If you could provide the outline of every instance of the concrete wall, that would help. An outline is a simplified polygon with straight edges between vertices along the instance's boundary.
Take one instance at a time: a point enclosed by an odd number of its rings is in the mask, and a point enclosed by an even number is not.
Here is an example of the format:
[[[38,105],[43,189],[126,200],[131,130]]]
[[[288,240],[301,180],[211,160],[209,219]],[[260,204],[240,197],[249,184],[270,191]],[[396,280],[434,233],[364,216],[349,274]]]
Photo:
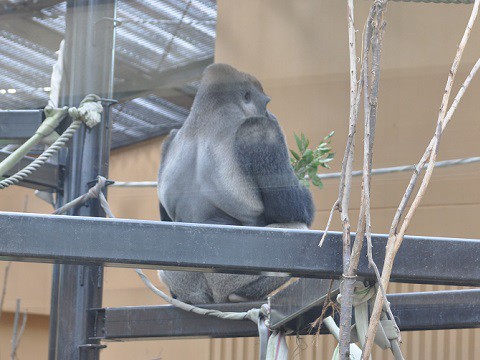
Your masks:
[[[290,145],[294,147],[293,132],[305,132],[313,142],[318,141],[333,129],[336,133],[332,143],[338,155],[332,165],[332,171],[338,171],[343,153],[348,121],[348,58],[345,2],[329,0],[246,0],[240,1],[218,0],[216,61],[229,63],[258,77],[272,99],[270,108],[278,117]],[[449,67],[472,6],[399,3],[391,2],[387,15],[388,22],[382,55],[382,69],[374,162],[374,168],[417,163],[434,129],[436,117]],[[480,215],[479,164],[438,170],[408,232],[410,234],[480,238],[475,224]],[[18,297],[30,313],[25,335],[20,347],[20,358],[46,358],[50,280],[50,266],[14,263],[9,282],[5,311],[11,312]],[[255,359],[258,346],[255,339],[226,339],[222,340],[183,340],[125,343],[109,343],[101,359],[175,359],[226,360]],[[404,352],[408,359],[480,359],[480,330],[404,333]],[[478,155],[480,81],[476,79],[472,84],[442,140],[439,159],[443,160]],[[112,153],[110,177],[117,180],[155,180],[159,162],[161,138]],[[376,176],[372,181],[372,210],[373,232],[387,233],[394,212],[407,184],[410,173]],[[104,302],[106,306],[157,304],[159,300],[145,289],[132,270],[108,268],[106,272]],[[144,219],[158,219],[158,207],[155,189],[113,189],[109,189],[109,200],[117,217]],[[0,191],[0,210],[48,213],[50,209],[33,196],[33,191],[17,188]],[[288,339],[293,359],[312,359],[330,357],[335,343],[328,337]],[[337,195],[338,180],[327,180],[323,191],[313,189],[317,210],[314,228],[321,229],[325,226],[329,210]],[[474,31],[457,79],[462,82],[478,55],[479,32],[477,27]],[[6,314],[0,322],[0,357],[8,358],[12,315]],[[351,212],[353,225],[358,214],[360,178],[353,181]],[[361,0],[357,2],[357,27],[360,36],[370,1]],[[390,287],[391,292],[434,290],[440,286],[396,285]],[[376,351],[374,359],[387,359],[389,354]],[[341,229],[336,216],[332,229]],[[361,159],[361,146],[357,146],[357,159]],[[361,169],[361,163],[356,160],[355,169]]]

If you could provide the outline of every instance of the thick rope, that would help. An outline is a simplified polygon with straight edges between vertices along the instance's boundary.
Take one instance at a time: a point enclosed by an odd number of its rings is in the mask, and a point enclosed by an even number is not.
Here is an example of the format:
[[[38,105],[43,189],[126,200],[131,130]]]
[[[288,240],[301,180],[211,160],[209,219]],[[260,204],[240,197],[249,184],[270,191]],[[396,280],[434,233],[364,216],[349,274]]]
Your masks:
[[[78,120],[73,122],[53,144],[31,163],[27,166],[15,174],[5,179],[0,181],[0,189],[4,189],[8,187],[19,183],[39,168],[46,163],[46,161],[59,151],[71,138],[76,131],[81,125],[82,121]]]
[[[360,342],[362,349],[365,344],[366,335],[368,330],[369,316],[369,305],[376,295],[377,289],[375,286],[366,286],[358,280],[355,284],[355,289],[353,301],[353,305],[355,313],[355,324],[352,328],[352,342]],[[375,343],[384,350],[389,349],[391,350],[396,360],[404,360],[399,348],[398,338],[399,331],[394,319],[389,320],[384,311],[382,314],[382,320],[375,337]],[[325,319],[324,323],[338,341],[339,330],[332,317],[330,317]],[[361,358],[362,351],[358,346],[352,343],[350,346],[351,355],[352,359],[357,360]],[[339,346],[337,346],[331,360],[340,360],[339,350]],[[341,295],[338,295],[337,302],[340,302]]]
[[[148,288],[157,295],[170,304],[183,310],[197,314],[217,317],[222,319],[233,320],[245,320],[247,319],[257,323],[261,309],[251,309],[246,312],[224,312],[217,310],[200,308],[183,302],[172,298],[167,295],[162,291],[156,287],[140,269],[134,269]]]
[[[100,176],[99,175],[97,184],[90,188],[88,192],[78,197],[57,209],[52,213],[55,215],[60,215],[65,213],[87,202],[88,200],[96,198],[100,200],[102,207],[110,218],[114,218],[114,217],[109,208],[108,204],[104,195],[102,191],[105,188],[107,181],[104,177]]]
[[[83,122],[89,127],[91,128],[97,125],[101,120],[101,113],[104,109],[100,103],[100,98],[96,95],[91,94],[86,96],[84,100],[82,100],[78,109],[74,107],[68,109],[69,115],[74,119],[70,126],[61,134],[52,145],[30,164],[15,174],[5,179],[0,181],[0,189],[4,189],[12,185],[17,184],[26,178],[39,168],[46,163],[46,161],[59,151],[73,136]]]

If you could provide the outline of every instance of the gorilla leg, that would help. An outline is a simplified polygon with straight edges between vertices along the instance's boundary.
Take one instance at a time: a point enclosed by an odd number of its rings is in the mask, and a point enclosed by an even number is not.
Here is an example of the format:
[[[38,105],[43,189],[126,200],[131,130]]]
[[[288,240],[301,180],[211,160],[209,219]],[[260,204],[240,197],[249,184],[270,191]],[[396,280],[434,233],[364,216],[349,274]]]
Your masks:
[[[257,280],[241,288],[237,289],[234,293],[229,296],[229,301],[234,302],[246,301],[250,300],[265,299],[270,293],[278,288],[285,283],[290,280],[290,277],[282,277],[260,276]]]
[[[210,273],[206,273],[205,276],[208,287],[212,290],[213,300],[216,303],[229,302],[229,296],[234,293],[238,289],[245,287],[249,284],[256,281],[260,277],[257,275],[242,275],[232,274]]]
[[[161,279],[168,287],[172,296],[181,301],[192,304],[196,304],[213,303],[213,298],[211,292],[207,284],[204,274],[197,272],[175,271],[164,271],[160,270],[158,273]]]
[[[220,274],[209,273],[205,275],[207,283],[212,292],[214,303],[234,301],[234,302],[263,299],[270,293],[290,279],[287,277],[273,277],[254,275]]]

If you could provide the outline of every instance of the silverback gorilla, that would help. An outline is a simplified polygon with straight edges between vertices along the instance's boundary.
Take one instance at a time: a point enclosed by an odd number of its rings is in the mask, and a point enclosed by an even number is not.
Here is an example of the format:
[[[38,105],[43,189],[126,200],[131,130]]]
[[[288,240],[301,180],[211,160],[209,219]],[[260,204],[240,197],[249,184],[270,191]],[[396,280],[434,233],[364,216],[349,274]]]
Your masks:
[[[158,192],[162,222],[166,221],[247,226],[274,226],[287,223],[302,223],[310,226],[313,220],[314,208],[311,194],[297,179],[290,164],[288,151],[283,134],[275,116],[267,110],[268,97],[257,79],[226,64],[213,64],[206,68],[188,118],[179,130],[173,130],[164,143],[158,182]],[[172,271],[159,271],[163,282],[168,286],[173,297],[188,303],[203,303],[254,300],[262,299],[289,279],[288,278],[253,275],[216,274],[208,273]]]

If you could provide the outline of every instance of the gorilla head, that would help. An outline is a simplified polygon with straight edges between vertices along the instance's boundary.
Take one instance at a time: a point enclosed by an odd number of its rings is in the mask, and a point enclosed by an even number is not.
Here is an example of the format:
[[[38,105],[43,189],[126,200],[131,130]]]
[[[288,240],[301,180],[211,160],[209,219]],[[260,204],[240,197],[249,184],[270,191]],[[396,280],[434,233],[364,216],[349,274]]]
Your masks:
[[[222,120],[237,123],[246,118],[256,116],[268,116],[267,105],[270,99],[264,92],[263,88],[259,81],[253,76],[239,71],[227,64],[212,64],[205,69],[198,91],[191,109],[191,116],[188,117],[187,122],[193,122],[202,121],[203,124],[215,122],[215,126],[218,126],[218,120],[215,116],[227,116]],[[205,115],[209,115],[207,119]]]

